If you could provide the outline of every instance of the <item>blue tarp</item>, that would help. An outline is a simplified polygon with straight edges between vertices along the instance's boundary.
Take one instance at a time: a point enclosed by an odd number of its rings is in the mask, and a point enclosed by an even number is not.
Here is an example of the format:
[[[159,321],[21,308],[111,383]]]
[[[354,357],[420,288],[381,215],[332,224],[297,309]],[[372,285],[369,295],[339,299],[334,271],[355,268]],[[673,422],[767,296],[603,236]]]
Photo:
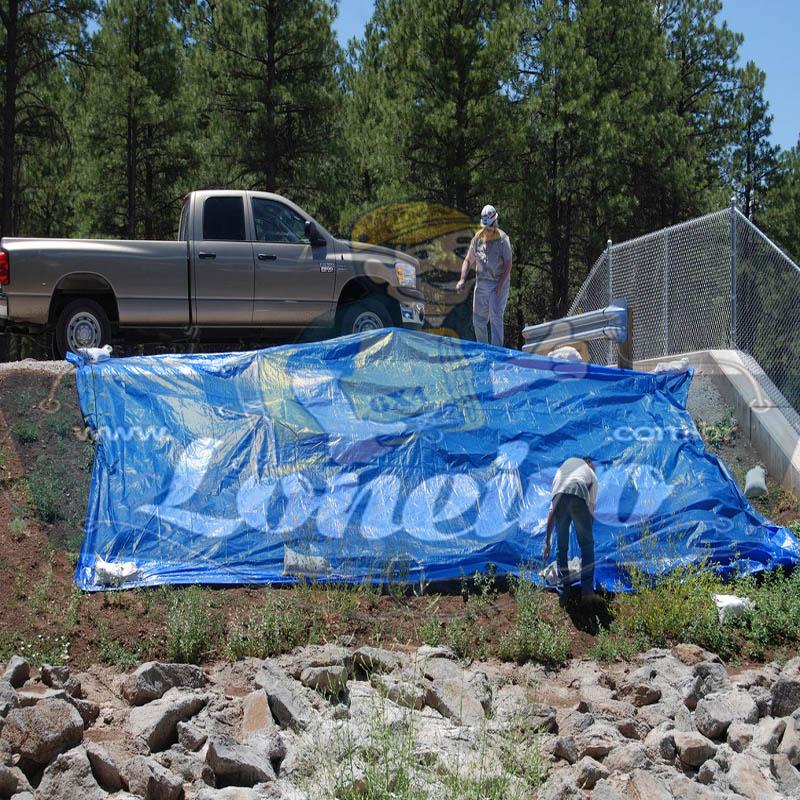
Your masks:
[[[799,562],[800,548],[789,531],[771,524],[749,505],[723,462],[706,451],[685,406],[692,373],[655,374],[560,361],[467,341],[391,329],[326,341],[231,354],[148,356],[81,364],[76,374],[82,412],[97,441],[84,540],[74,578],[79,589],[106,589],[116,571],[119,585],[267,583],[314,575],[324,580],[447,580],[494,567],[501,575],[540,565],[553,475],[569,456],[591,456],[600,484],[594,533],[598,584],[607,589],[627,589],[630,563],[654,572],[705,558],[724,571],[750,572]]]

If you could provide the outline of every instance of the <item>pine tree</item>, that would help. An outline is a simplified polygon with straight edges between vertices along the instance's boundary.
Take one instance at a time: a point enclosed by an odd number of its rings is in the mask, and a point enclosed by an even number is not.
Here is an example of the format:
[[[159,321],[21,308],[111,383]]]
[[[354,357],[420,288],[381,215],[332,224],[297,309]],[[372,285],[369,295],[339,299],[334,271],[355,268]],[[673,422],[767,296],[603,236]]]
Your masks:
[[[0,235],[12,235],[27,225],[24,216],[25,180],[32,166],[23,162],[40,143],[54,140],[65,141],[63,124],[54,105],[53,85],[64,79],[60,70],[65,62],[80,57],[82,28],[93,5],[92,0],[0,0],[0,160],[2,164],[2,179],[0,183]]]
[[[326,195],[336,179],[331,163],[337,147],[338,107],[341,95],[336,72],[342,57],[332,28],[336,6],[327,0],[228,0],[224,3],[203,2],[197,7],[191,30],[199,45],[197,55],[201,82],[208,87],[209,105],[205,112],[216,129],[214,158],[220,162],[218,171],[227,175],[227,185],[284,193],[313,211],[327,207]]]
[[[185,58],[181,30],[172,15],[169,0],[110,0],[103,7],[91,45],[91,68],[80,90],[81,112],[74,128],[79,155],[77,170],[80,186],[84,187],[78,199],[81,229],[84,234],[153,238],[174,238],[178,210],[183,194],[190,189],[195,160],[192,104],[185,88]]]
[[[763,204],[759,211],[759,223],[786,251],[796,262],[800,264],[800,137],[797,144],[792,148],[779,154],[775,170],[770,174],[763,200]]]
[[[735,112],[736,140],[731,156],[730,174],[731,182],[738,194],[742,213],[755,222],[760,205],[761,197],[766,188],[767,182],[776,165],[777,149],[770,141],[772,116],[768,111],[768,104],[764,96],[766,74],[750,61],[739,72],[734,108]]]

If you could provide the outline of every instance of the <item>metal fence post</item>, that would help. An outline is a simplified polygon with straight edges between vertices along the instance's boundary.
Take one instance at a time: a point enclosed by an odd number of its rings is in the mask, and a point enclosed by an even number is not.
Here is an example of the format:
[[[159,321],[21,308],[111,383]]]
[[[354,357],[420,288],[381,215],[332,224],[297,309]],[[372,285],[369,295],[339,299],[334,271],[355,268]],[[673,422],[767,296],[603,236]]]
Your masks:
[[[613,260],[612,241],[609,237],[607,241],[607,250],[606,248],[608,267],[608,304],[611,304],[613,297]],[[608,358],[607,363],[610,365],[613,361],[613,342],[609,340],[608,347]]]
[[[731,347],[736,349],[737,345],[737,209],[736,194],[731,195],[730,210],[731,236],[731,254],[730,277],[731,286],[730,313],[731,317],[730,324],[730,331]]]
[[[664,270],[663,287],[663,339],[664,343],[663,356],[669,355],[669,233],[665,229],[664,236],[664,262],[663,266]]]

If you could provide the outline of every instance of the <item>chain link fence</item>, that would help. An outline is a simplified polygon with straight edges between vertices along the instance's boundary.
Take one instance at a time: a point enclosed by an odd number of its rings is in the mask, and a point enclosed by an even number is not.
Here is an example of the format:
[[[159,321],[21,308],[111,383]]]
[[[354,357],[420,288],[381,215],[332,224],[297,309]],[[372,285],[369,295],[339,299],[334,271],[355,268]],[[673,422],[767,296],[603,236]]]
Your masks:
[[[611,243],[591,268],[568,313],[575,314],[607,306],[614,298],[625,297],[633,311],[635,360],[673,355],[703,349],[739,349],[752,373],[772,401],[783,407],[794,426],[800,431],[800,296],[800,268],[737,209],[733,207],[618,244]],[[615,344],[598,340],[589,345],[592,361],[613,363]]]

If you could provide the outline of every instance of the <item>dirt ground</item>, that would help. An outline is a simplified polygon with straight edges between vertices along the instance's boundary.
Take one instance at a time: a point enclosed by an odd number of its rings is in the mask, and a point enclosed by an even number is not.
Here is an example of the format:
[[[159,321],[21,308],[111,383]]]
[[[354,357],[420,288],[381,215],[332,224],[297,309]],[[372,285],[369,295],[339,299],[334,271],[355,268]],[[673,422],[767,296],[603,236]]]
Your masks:
[[[74,376],[70,373],[52,374],[30,367],[0,370],[0,660],[13,650],[24,653],[35,663],[68,661],[81,668],[99,661],[117,664],[164,656],[166,620],[175,592],[166,588],[83,595],[72,587],[72,576],[80,544],[94,449],[86,436],[78,407]],[[397,647],[416,646],[431,635],[432,627],[456,632],[469,623],[471,656],[489,655],[514,622],[516,609],[513,597],[499,583],[489,591],[454,585],[451,591],[404,595],[347,589],[334,590],[311,587],[304,591],[245,587],[208,590],[203,596],[219,625],[228,626],[262,604],[268,595],[287,600],[287,612],[313,627],[316,640],[346,640],[347,644],[376,643]],[[581,656],[594,645],[604,614],[563,611],[553,594],[544,595],[542,617],[565,626],[569,636],[569,656]],[[779,524],[790,524],[798,519],[797,499],[770,483],[770,496],[759,508]],[[731,444],[720,444],[718,451],[740,481],[759,456],[735,432]],[[719,408],[705,389],[699,408]]]

